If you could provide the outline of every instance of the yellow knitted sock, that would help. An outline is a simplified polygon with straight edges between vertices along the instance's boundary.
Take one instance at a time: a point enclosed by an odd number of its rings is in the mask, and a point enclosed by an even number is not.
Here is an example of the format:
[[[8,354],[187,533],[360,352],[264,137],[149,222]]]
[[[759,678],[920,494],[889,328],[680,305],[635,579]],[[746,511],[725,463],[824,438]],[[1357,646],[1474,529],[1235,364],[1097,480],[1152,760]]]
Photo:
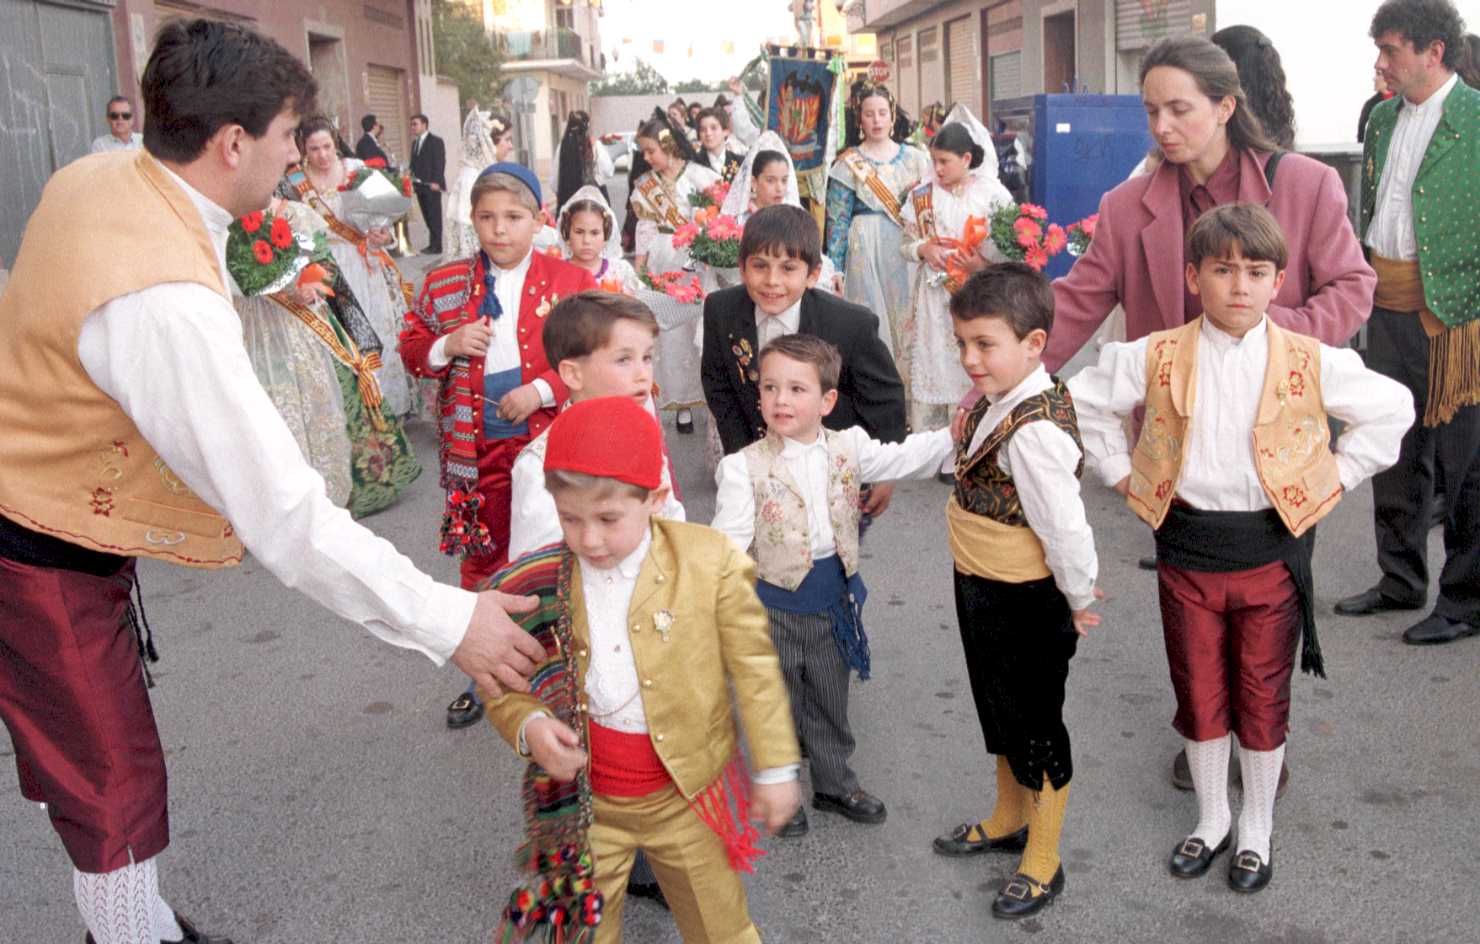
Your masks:
[[[1060,865],[1059,846],[1069,788],[1068,784],[1056,791],[1046,777],[1042,789],[1037,792],[1028,792],[1026,811],[1029,830],[1026,847],[1018,870],[1041,885],[1046,885],[1052,880]]]
[[[996,840],[1016,832],[1028,823],[1026,807],[1029,792],[1015,780],[1006,757],[998,755],[996,762],[996,780],[997,790],[995,806],[990,818],[982,820],[975,829],[987,838]]]

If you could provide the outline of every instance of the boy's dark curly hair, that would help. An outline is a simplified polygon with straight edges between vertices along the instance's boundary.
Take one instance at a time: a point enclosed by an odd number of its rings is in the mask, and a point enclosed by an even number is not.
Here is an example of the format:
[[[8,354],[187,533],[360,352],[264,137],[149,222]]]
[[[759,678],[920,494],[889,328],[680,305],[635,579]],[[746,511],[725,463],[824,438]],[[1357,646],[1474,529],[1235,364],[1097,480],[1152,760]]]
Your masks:
[[[1443,64],[1454,71],[1468,58],[1465,46],[1465,24],[1456,7],[1448,0],[1386,0],[1374,15],[1369,32],[1374,40],[1386,33],[1395,32],[1411,43],[1416,50],[1425,50],[1435,41],[1444,43]]]
[[[1218,30],[1210,39],[1226,52],[1234,63],[1251,112],[1258,118],[1266,133],[1281,149],[1293,149],[1295,133],[1293,101],[1287,87],[1286,77],[1279,54],[1267,36],[1252,26],[1237,25]]]

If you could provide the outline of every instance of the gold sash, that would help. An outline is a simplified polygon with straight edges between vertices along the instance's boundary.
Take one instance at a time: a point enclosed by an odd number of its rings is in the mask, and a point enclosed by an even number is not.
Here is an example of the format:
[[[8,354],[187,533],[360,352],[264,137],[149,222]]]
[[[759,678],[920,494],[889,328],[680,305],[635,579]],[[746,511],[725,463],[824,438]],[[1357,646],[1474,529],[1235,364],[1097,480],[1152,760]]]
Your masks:
[[[960,507],[953,494],[948,501],[946,512],[949,542],[956,569],[968,575],[1010,583],[1024,583],[1053,576],[1047,565],[1041,542],[1030,528],[1004,524],[981,515],[973,514]]]
[[[334,358],[355,374],[359,394],[367,409],[372,427],[383,433],[388,427],[380,408],[383,398],[374,371],[383,365],[377,352],[364,353],[359,351],[352,341],[342,341],[337,333],[315,312],[289,296],[286,291],[267,296],[311,329],[330,351]]]
[[[933,185],[924,185],[915,189],[911,194],[911,200],[916,218],[916,227],[920,238],[926,240],[935,239],[938,234],[933,203]]]
[[[669,192],[657,173],[653,171],[643,177],[637,184],[638,192],[653,210],[658,221],[675,229],[685,225],[688,221],[678,206],[674,197]]]
[[[879,176],[872,164],[856,149],[849,149],[842,154],[841,158],[859,182],[868,187],[883,207],[886,213],[895,224],[903,228],[902,206],[897,198]]]
[[[1429,340],[1428,388],[1422,421],[1424,426],[1433,427],[1446,423],[1464,406],[1480,404],[1480,319],[1449,328],[1427,307],[1419,262],[1393,260],[1372,254],[1371,264],[1378,277],[1374,300],[1377,306],[1394,311],[1416,313]]]

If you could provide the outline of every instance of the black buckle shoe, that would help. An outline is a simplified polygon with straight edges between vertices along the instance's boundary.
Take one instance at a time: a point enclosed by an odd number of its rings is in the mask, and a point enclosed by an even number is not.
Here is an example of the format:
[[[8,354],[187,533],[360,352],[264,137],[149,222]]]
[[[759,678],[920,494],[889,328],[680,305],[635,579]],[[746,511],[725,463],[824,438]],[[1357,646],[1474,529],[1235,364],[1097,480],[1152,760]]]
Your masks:
[[[1236,892],[1251,894],[1260,891],[1268,885],[1272,877],[1272,854],[1270,861],[1266,862],[1254,851],[1240,851],[1231,861],[1228,876],[1229,885]]]
[[[1203,839],[1193,836],[1186,838],[1174,851],[1169,861],[1169,871],[1174,877],[1186,879],[1201,877],[1208,871],[1214,859],[1229,848],[1231,829],[1215,847],[1209,847]]]
[[[1025,848],[1028,832],[1026,826],[1015,832],[996,838],[989,837],[978,823],[963,823],[948,834],[936,837],[931,844],[935,852],[943,856],[956,857],[972,856],[990,851],[1019,852]],[[974,830],[980,838],[975,839],[970,838]]]
[[[809,830],[809,822],[804,808],[799,807],[796,813],[790,821],[778,831],[777,836],[781,838],[796,838],[806,835]]]
[[[457,697],[447,708],[447,726],[451,729],[465,728],[478,722],[484,716],[484,707],[472,693],[464,692]]]
[[[887,816],[887,811],[882,801],[862,789],[858,789],[845,796],[834,796],[814,792],[813,807],[819,810],[837,813],[855,822],[869,824],[876,824],[884,822]]]
[[[666,910],[671,910],[660,886],[657,882],[645,883],[629,880],[626,891],[629,897],[645,899],[655,902]]]
[[[1006,883],[993,902],[991,914],[1000,919],[1015,920],[1030,916],[1040,911],[1062,892],[1066,883],[1064,870],[1061,865],[1048,885],[1042,885],[1023,873],[1017,873]]]

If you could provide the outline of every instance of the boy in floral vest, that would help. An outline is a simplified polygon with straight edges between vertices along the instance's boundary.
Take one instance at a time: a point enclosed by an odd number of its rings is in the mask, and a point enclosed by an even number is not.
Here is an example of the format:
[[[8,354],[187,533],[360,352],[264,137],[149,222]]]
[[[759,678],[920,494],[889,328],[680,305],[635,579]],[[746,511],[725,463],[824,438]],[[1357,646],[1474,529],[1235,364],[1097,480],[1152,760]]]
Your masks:
[[[867,594],[858,571],[861,483],[932,475],[952,450],[949,430],[911,435],[900,443],[880,443],[856,425],[840,431],[824,430],[822,421],[836,406],[842,362],[838,349],[820,337],[788,333],[769,342],[758,355],[760,407],[767,431],[765,437],[720,461],[714,527],[728,535],[757,561],[758,593],[766,608],[800,737],[809,755],[815,808],[840,814],[856,822],[881,823],[887,816],[883,803],[863,789],[848,762],[856,744],[847,717],[849,675],[855,669],[862,680],[869,677],[869,649],[859,616]],[[780,835],[800,836],[809,828],[801,809]]]
[[[1168,868],[1176,878],[1199,878],[1224,849],[1235,848],[1227,879],[1235,892],[1258,892],[1272,878],[1272,817],[1288,729],[1290,693],[1297,639],[1302,641],[1301,670],[1325,677],[1313,619],[1312,529],[1350,489],[1397,460],[1401,439],[1414,418],[1413,399],[1401,385],[1366,368],[1357,354],[1282,329],[1266,318],[1266,307],[1286,277],[1287,250],[1282,232],[1270,212],[1254,204],[1225,204],[1201,216],[1189,232],[1186,273],[1188,289],[1202,298],[1204,315],[1183,326],[1105,348],[1098,365],[1077,375],[1070,384],[1090,462],[1155,531],[1164,637],[1177,704],[1174,727],[1183,736],[1199,807],[1198,825],[1173,851]],[[1227,781],[1232,733],[1238,737],[1244,799],[1234,842]],[[1121,421],[1144,403],[1146,419],[1132,451]],[[1329,416],[1346,424],[1333,453],[1329,441]]]

